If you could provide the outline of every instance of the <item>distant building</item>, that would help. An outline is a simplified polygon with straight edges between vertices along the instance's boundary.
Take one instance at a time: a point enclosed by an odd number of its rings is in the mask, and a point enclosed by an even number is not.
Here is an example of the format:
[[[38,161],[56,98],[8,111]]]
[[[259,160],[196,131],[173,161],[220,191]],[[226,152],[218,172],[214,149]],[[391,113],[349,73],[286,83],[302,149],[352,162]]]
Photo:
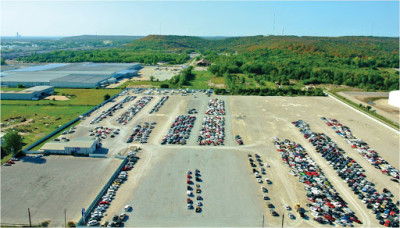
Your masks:
[[[135,75],[138,70],[142,68],[141,64],[137,63],[52,63],[54,64],[40,65],[19,69],[1,72],[1,85],[12,87],[16,87],[20,84],[27,87],[39,86],[44,85],[57,87],[78,88],[93,88],[115,75],[119,78],[126,77],[131,77]],[[81,86],[81,82],[86,82]]]
[[[69,75],[55,79],[50,80],[50,85],[55,86],[53,87],[70,88],[93,88],[101,86],[102,82],[106,82],[110,77],[106,75],[98,75],[76,74],[69,74]]]
[[[38,100],[42,98],[53,94],[54,92],[54,87],[52,86],[37,86],[30,88],[20,91],[2,91],[1,94],[1,100]]]
[[[89,155],[95,152],[100,146],[99,142],[95,139],[88,137],[80,137],[82,138],[77,138],[72,140],[68,142],[51,142],[44,144],[40,150],[44,152],[44,153],[53,154],[75,155]]]
[[[212,64],[208,61],[204,59],[202,59],[196,62],[197,66],[208,66]]]

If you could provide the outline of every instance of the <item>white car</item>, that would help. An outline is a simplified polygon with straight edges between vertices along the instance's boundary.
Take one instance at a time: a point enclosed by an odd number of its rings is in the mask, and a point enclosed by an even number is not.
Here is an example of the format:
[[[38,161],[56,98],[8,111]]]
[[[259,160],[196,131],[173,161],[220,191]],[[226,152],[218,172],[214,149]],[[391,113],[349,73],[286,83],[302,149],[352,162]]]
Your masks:
[[[35,158],[39,158],[43,156],[42,154],[38,154],[33,157]]]
[[[95,226],[99,224],[100,223],[96,220],[92,220],[88,222],[87,225],[90,226]]]
[[[261,178],[257,178],[257,182],[260,183],[262,183],[262,179]]]
[[[291,207],[289,205],[285,204],[283,205],[286,210],[291,210]]]
[[[126,205],[124,208],[125,212],[126,212],[132,209],[133,208],[129,205]]]
[[[310,214],[314,217],[319,217],[319,213],[315,212],[313,212]]]

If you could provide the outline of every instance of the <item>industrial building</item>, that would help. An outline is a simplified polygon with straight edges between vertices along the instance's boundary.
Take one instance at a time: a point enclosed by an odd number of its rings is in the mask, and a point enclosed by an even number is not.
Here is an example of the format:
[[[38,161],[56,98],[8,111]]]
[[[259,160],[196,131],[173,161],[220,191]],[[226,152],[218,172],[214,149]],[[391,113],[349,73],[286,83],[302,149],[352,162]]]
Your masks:
[[[80,137],[67,142],[50,142],[45,144],[40,150],[44,152],[46,154],[53,154],[74,155],[89,155],[94,153],[100,146],[99,142],[96,139],[88,137]]]
[[[138,63],[52,63],[54,64],[41,65],[14,70],[1,72],[1,86],[17,87],[19,84],[27,87],[38,86],[50,86],[68,88],[92,88],[108,84],[111,82],[115,82],[123,78],[129,78],[135,76],[142,66]]]
[[[39,99],[53,94],[54,92],[54,87],[52,86],[37,86],[30,88],[20,91],[2,91],[1,94],[1,100],[39,100]]]

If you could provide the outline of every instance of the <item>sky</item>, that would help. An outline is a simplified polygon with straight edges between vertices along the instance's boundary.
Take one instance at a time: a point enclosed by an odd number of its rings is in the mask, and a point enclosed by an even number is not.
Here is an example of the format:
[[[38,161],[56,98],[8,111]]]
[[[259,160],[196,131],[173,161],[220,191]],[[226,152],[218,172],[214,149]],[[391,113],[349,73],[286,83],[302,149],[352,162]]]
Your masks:
[[[120,1],[26,1],[7,1],[1,0],[1,36],[15,36],[17,32],[23,36],[51,36],[100,35],[147,35],[151,34],[205,36],[240,36],[263,35],[331,36],[345,36],[354,35],[399,37],[399,1],[384,2],[380,1],[357,1],[353,2],[341,1],[274,1],[232,1]]]

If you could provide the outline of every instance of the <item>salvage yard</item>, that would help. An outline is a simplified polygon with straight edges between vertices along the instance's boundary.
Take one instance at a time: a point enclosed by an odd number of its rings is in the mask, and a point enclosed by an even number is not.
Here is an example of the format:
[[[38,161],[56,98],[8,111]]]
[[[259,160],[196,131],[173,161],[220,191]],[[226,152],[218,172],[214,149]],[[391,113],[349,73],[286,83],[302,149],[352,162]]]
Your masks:
[[[45,159],[43,164],[19,161],[14,166],[2,168],[2,199],[10,208],[3,208],[2,218],[5,222],[24,223],[23,215],[29,206],[33,212],[34,205],[43,204],[33,216],[37,222],[51,217],[55,226],[62,223],[64,207],[47,205],[64,205],[73,215],[70,220],[78,221],[81,208],[87,208],[121,161],[113,156],[125,153],[130,146],[136,145],[143,149],[138,152],[139,159],[113,198],[101,222],[111,221],[114,215],[124,213],[124,205],[131,205],[134,210],[126,212],[125,226],[280,226],[285,214],[285,226],[322,226],[314,220],[310,209],[305,205],[313,202],[307,200],[307,191],[297,177],[290,174],[290,168],[286,166],[273,142],[273,136],[283,140],[288,139],[300,144],[319,167],[339,194],[362,223],[354,226],[375,227],[380,225],[373,213],[351,190],[321,155],[317,153],[312,145],[291,122],[305,120],[315,132],[324,133],[365,169],[366,179],[374,183],[379,193],[385,187],[393,193],[399,192],[399,185],[371,165],[341,137],[322,121],[321,117],[335,118],[350,128],[353,134],[362,139],[384,159],[398,169],[399,159],[399,134],[356,112],[329,97],[307,97],[207,96],[204,92],[170,94],[160,94],[155,91],[140,93],[131,90],[94,112],[77,125],[74,133],[62,135],[70,140],[99,132],[103,146],[107,151],[106,158],[89,158],[52,156],[36,159]],[[195,205],[199,194],[203,199],[200,213],[187,207],[187,171],[201,170],[201,182],[194,182],[201,186],[201,192],[190,197]],[[59,170],[61,160],[65,166],[71,163],[68,179],[70,184],[63,196],[63,203],[59,203],[57,197],[42,198],[54,190],[52,185],[38,185],[31,179],[43,177],[56,186],[65,185],[65,174]],[[305,211],[306,219],[302,219],[295,209],[297,202]],[[32,188],[41,195],[32,197],[21,191]],[[181,115],[189,115],[195,117],[185,124]],[[243,139],[244,145],[239,145],[235,140],[235,134]],[[135,136],[131,142],[126,143],[134,131],[139,133],[140,137]],[[139,100],[144,101],[137,110],[131,109]],[[17,174],[26,178],[26,182],[14,180]],[[81,188],[87,188],[84,193],[77,184],[94,183]],[[35,175],[23,175],[33,168]],[[250,159],[256,160],[254,168],[249,164]],[[264,173],[254,174],[253,168]],[[159,101],[169,95],[165,103]],[[400,199],[395,193],[394,202]],[[261,162],[257,161],[256,154],[260,156]],[[290,206],[291,210],[285,209],[284,205]],[[129,96],[125,103],[118,104]],[[277,213],[274,217],[271,208]],[[167,134],[172,125],[174,129]],[[289,213],[295,217],[290,219]],[[263,185],[268,191],[262,190]]]

